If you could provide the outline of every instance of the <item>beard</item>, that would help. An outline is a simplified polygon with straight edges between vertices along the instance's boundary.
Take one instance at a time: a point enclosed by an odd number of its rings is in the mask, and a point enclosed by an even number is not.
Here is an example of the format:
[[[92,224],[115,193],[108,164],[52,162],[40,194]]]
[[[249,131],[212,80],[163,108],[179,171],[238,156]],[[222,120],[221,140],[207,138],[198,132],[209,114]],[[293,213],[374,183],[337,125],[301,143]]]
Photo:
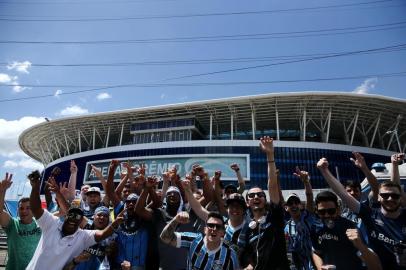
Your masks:
[[[386,204],[381,203],[382,208],[386,211],[390,213],[392,213],[398,211],[399,207],[400,209],[401,204],[399,202],[395,208],[389,208],[386,206],[384,205]]]

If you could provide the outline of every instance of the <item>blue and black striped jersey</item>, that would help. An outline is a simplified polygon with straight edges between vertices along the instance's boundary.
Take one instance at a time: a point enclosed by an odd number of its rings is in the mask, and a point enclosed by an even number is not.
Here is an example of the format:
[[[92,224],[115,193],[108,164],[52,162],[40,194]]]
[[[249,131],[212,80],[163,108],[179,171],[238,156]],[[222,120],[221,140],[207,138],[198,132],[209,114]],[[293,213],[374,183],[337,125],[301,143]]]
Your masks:
[[[201,270],[222,270],[220,269],[229,270],[240,269],[236,252],[226,244],[223,241],[218,248],[214,250],[208,250],[204,242],[204,238],[202,234],[186,232],[176,233],[178,240],[177,247],[189,248],[188,257],[187,269],[190,270],[200,269]]]

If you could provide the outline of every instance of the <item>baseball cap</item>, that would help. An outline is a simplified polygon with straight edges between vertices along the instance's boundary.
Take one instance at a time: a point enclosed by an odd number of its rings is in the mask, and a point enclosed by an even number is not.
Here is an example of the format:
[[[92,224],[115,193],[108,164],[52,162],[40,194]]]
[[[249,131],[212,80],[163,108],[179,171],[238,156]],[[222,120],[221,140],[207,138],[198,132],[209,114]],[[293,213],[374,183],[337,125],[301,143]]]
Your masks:
[[[97,193],[101,194],[100,188],[96,187],[91,187],[87,190],[86,195],[90,193]]]
[[[300,201],[301,201],[299,196],[295,193],[291,193],[288,197],[287,196],[286,203],[290,202],[288,201],[291,200],[295,198]]]
[[[104,206],[99,206],[101,207],[97,207],[94,213],[95,215],[101,213],[105,214],[105,215],[109,216],[110,213],[108,208]]]
[[[72,207],[68,210],[68,214],[73,213],[80,214],[82,217],[84,214],[83,210],[77,207]]]
[[[241,194],[237,193],[232,193],[234,194],[230,194],[230,195],[226,201],[227,208],[231,203],[235,202],[239,203],[245,210],[247,207],[246,202],[244,198]]]
[[[126,201],[134,201],[138,200],[139,196],[136,194],[135,193],[131,193],[131,195],[130,193],[126,199]]]

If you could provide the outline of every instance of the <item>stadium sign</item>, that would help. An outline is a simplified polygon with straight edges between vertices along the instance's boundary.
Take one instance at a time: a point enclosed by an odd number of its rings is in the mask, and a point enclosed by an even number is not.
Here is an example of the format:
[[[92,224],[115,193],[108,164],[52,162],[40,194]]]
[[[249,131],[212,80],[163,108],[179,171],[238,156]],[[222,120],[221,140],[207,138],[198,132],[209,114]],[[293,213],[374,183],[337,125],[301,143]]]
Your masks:
[[[232,181],[237,180],[236,173],[229,167],[233,163],[238,163],[242,177],[246,180],[250,179],[249,166],[250,162],[248,154],[200,154],[198,155],[175,155],[161,156],[139,157],[134,157],[122,158],[116,159],[122,162],[129,162],[133,167],[137,167],[141,164],[145,165],[147,175],[154,175],[161,176],[166,171],[174,166],[176,166],[178,170],[178,174],[183,177],[190,172],[194,164],[200,164],[210,176],[213,176],[216,170],[220,170],[222,174],[221,180]],[[109,165],[111,160],[100,160],[96,161],[87,162],[83,182],[85,184],[100,183],[93,171],[91,169],[91,165],[93,165],[100,169],[104,177],[107,178]],[[115,172],[114,178],[115,182],[120,181],[120,176],[122,172],[122,167],[118,166]]]

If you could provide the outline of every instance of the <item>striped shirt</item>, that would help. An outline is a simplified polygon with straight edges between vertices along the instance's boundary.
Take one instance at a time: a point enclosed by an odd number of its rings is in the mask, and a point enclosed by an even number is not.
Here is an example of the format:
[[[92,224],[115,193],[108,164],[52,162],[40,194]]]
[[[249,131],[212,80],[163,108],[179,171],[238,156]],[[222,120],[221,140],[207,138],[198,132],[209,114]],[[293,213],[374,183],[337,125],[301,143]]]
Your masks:
[[[202,234],[186,232],[180,233],[175,233],[177,237],[177,247],[180,248],[180,247],[189,249],[187,263],[187,270],[209,270],[211,269],[216,270],[220,270],[222,269],[227,270],[240,269],[238,261],[236,252],[226,244],[222,241],[219,247],[214,250],[208,250],[206,246],[204,238]]]
[[[237,252],[238,252],[238,240],[243,227],[244,227],[245,223],[245,221],[241,222],[243,223],[236,227],[233,227],[231,224],[229,219],[226,225],[226,229],[224,239],[224,243],[225,243]]]
[[[296,223],[294,220],[290,219],[287,223],[285,227],[285,233],[287,245],[288,252],[292,253],[292,257],[294,265],[298,269],[309,270],[314,269],[312,263],[311,256],[312,258],[312,245],[310,233],[311,226],[317,221],[314,215],[305,210],[301,213],[300,220]]]

